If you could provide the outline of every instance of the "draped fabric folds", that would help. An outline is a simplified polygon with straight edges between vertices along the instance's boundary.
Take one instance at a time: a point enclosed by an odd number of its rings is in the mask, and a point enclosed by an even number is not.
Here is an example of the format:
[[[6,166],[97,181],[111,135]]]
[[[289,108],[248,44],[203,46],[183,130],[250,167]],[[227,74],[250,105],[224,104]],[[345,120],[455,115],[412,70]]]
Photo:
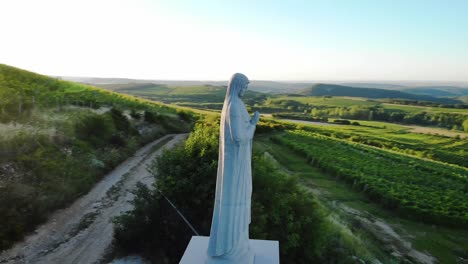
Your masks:
[[[208,263],[253,263],[253,253],[250,248],[249,241],[249,225],[251,221],[251,205],[252,183],[251,162],[252,140],[256,124],[252,122],[244,104],[239,97],[242,89],[246,89],[248,82],[248,78],[241,74],[234,74],[229,84],[221,116],[219,154],[215,202],[208,249]]]

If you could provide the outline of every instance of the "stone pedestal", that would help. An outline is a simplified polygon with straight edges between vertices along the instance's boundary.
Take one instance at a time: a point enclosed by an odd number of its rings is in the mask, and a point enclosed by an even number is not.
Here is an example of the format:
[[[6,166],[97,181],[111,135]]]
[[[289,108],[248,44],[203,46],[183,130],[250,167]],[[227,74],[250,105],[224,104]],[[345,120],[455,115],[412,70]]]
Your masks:
[[[254,264],[279,264],[279,242],[270,240],[258,240],[250,239],[250,244],[255,254]],[[190,241],[184,254],[179,264],[205,264],[207,256],[207,252],[209,237],[203,236],[193,236]]]

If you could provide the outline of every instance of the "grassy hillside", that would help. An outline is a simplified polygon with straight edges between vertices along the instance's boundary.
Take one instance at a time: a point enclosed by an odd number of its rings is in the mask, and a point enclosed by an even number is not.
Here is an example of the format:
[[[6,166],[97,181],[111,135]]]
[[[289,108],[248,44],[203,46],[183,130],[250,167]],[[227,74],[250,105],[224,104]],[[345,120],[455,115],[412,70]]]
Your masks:
[[[377,98],[392,98],[414,100],[425,101],[429,101],[448,104],[452,104],[461,103],[457,100],[444,98],[436,98],[431,96],[423,95],[417,95],[403,92],[399,91],[382,89],[370,88],[362,88],[346,86],[330,84],[316,84],[311,87],[301,91],[298,93],[307,96],[347,96],[354,97]]]
[[[18,119],[28,115],[35,109],[45,108],[44,109],[71,105],[87,107],[95,109],[106,106],[124,107],[129,108],[143,109],[148,107],[157,110],[162,113],[176,113],[175,109],[162,106],[151,102],[125,95],[111,92],[100,88],[61,80],[37,74],[9,66],[0,64],[0,117],[4,122],[10,120],[18,121]]]
[[[55,79],[5,65],[0,65],[0,239],[0,249],[5,248],[46,219],[48,214],[54,210],[64,206],[86,192],[105,174],[132,154],[142,145],[166,134],[181,131],[189,131],[193,117],[188,113],[147,101],[93,87]]]

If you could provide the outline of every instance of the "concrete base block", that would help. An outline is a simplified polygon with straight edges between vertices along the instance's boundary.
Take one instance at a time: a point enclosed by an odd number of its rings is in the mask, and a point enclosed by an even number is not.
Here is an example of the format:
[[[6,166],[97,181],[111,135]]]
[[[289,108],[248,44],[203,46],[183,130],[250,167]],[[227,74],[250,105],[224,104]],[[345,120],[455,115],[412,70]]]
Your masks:
[[[279,264],[279,242],[270,240],[260,240],[250,239],[250,243],[253,250],[255,254],[254,264]],[[179,264],[205,264],[207,256],[207,252],[209,237],[203,236],[193,236],[190,241],[184,254]]]

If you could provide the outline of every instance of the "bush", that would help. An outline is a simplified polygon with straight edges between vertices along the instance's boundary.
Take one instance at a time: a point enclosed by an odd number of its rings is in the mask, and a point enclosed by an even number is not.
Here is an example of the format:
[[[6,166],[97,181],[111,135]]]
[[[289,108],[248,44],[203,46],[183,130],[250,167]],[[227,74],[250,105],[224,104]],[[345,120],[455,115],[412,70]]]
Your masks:
[[[42,210],[43,210],[36,198],[37,194],[33,187],[22,184],[9,184],[5,186],[0,186],[0,214],[2,217],[0,223],[0,249],[8,247],[13,241],[21,239],[24,233],[31,230],[33,225],[43,220]]]
[[[157,123],[158,121],[158,115],[157,113],[153,113],[152,111],[145,110],[144,115],[144,120],[149,123]]]
[[[256,134],[265,134],[276,131],[282,131],[287,129],[291,129],[295,127],[295,125],[291,124],[277,122],[272,120],[263,120],[261,119],[256,128]]]
[[[82,117],[75,125],[75,133],[77,138],[83,141],[87,142],[96,147],[104,146],[109,140],[115,132],[116,129],[114,125],[113,120],[106,115],[101,115],[90,113]]]
[[[189,112],[182,110],[177,110],[177,113],[179,117],[183,120],[187,122],[191,122],[194,121],[194,115]]]
[[[111,117],[117,130],[125,135],[129,135],[138,133],[136,131],[131,125],[128,119],[123,113],[123,112],[115,108],[112,108],[110,112]]]
[[[135,109],[132,109],[130,113],[130,116],[134,119],[139,120],[142,116],[142,114],[140,113],[135,111]]]
[[[348,120],[342,119],[337,119],[333,121],[334,123],[346,125],[350,125],[352,123]]]

